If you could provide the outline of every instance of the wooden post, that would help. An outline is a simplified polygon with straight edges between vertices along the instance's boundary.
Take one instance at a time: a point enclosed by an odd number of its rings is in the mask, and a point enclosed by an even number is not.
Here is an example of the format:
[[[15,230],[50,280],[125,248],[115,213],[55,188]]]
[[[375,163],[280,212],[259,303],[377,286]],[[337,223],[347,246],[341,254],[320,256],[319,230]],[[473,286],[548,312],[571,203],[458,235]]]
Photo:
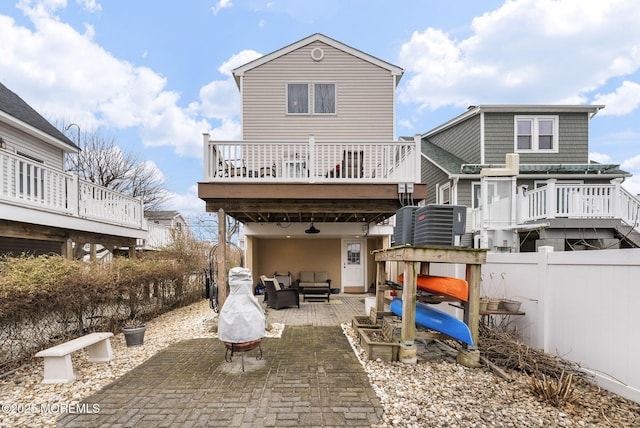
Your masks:
[[[95,262],[97,258],[97,246],[95,243],[91,243],[90,246],[90,260],[93,262]]]
[[[402,301],[402,313],[401,336],[401,342],[405,345],[412,345],[415,339],[416,331],[415,321],[416,317],[416,309],[417,279],[416,262],[405,261],[404,266],[404,275]]]
[[[73,258],[73,242],[69,237],[62,242],[61,249],[61,253],[62,257],[68,260],[72,260]]]
[[[464,317],[463,319],[469,328],[473,342],[477,347],[479,334],[479,307],[480,287],[481,265],[477,264],[466,264],[466,279],[469,285],[468,300],[465,305]]]
[[[421,273],[429,274],[429,263],[460,263],[466,265],[466,279],[469,284],[469,292],[468,301],[464,305],[465,312],[464,320],[471,332],[473,341],[477,344],[478,336],[480,280],[481,267],[486,261],[486,249],[476,249],[448,247],[442,248],[401,247],[374,251],[375,262],[404,262],[403,309],[401,340],[404,346],[413,344],[416,332],[415,321],[416,301],[417,263],[421,263]],[[475,367],[480,354],[474,349],[465,350],[462,360],[468,367]]]
[[[132,259],[136,257],[136,240],[134,239],[129,242],[129,249],[128,254],[129,252],[129,257]]]
[[[384,287],[384,283],[386,279],[385,264],[386,262],[382,261],[377,262],[376,294],[376,309],[377,313],[384,312]]]
[[[224,211],[221,207],[218,212],[218,246],[217,269],[218,303],[219,311],[221,310],[227,297],[227,288],[228,276],[226,258],[226,249],[227,245],[226,238],[226,216]]]

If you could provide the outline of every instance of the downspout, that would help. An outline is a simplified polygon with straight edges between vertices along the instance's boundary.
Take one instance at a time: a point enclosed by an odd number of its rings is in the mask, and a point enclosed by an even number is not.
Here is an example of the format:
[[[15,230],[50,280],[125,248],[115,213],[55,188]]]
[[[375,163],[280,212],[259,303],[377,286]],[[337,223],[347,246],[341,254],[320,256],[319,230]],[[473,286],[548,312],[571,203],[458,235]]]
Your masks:
[[[449,177],[452,181],[452,195],[451,201],[452,199],[452,204],[456,205],[458,204],[457,197],[457,188],[459,180],[459,177],[455,176],[449,176]]]

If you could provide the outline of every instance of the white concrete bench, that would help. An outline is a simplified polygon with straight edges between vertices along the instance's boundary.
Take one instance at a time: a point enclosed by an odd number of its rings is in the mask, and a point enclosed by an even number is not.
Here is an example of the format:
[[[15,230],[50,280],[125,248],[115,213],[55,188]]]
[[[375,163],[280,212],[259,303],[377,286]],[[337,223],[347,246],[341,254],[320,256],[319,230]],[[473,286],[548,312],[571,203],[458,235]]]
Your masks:
[[[69,383],[75,381],[75,377],[70,354],[80,349],[87,348],[88,354],[88,361],[96,363],[103,362],[107,362],[113,360],[113,354],[109,338],[114,334],[110,332],[97,332],[86,335],[38,352],[35,356],[44,358],[44,379],[42,383],[48,384],[59,383]]]

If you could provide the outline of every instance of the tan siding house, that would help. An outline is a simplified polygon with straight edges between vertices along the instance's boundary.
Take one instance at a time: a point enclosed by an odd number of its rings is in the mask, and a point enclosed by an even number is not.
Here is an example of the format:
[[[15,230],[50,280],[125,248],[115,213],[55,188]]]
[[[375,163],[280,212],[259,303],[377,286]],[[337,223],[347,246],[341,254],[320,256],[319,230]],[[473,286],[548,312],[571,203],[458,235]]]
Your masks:
[[[395,99],[395,83],[389,70],[319,40],[298,48],[241,74],[241,93],[243,105],[243,140],[251,140],[304,141],[314,134],[316,141],[391,141],[394,137],[394,117],[388,113],[393,112]],[[319,114],[312,112],[305,114],[287,114],[287,87],[289,83],[325,83],[336,84],[336,104],[335,113]],[[314,60],[312,53],[322,51],[322,59]]]
[[[243,230],[246,238],[246,266],[252,270],[254,277],[291,272],[294,280],[304,270],[328,272],[332,289],[344,292],[366,292],[375,277],[375,268],[370,251],[388,246],[392,230],[388,220],[408,199],[421,200],[426,196],[426,186],[420,183],[419,139],[395,140],[395,90],[403,73],[402,69],[321,34],[314,34],[232,70],[242,100],[242,141],[214,141],[204,134],[205,179],[199,184],[198,193],[209,212],[223,211],[244,224]]]

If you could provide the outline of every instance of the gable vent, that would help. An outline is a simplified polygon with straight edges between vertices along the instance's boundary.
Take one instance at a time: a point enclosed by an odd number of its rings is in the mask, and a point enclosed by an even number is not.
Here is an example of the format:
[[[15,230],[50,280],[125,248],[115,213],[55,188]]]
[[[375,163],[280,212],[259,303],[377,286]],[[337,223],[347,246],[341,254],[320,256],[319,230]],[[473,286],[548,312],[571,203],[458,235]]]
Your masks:
[[[322,60],[324,56],[324,52],[321,48],[317,47],[311,50],[311,58],[315,61],[320,61]]]

